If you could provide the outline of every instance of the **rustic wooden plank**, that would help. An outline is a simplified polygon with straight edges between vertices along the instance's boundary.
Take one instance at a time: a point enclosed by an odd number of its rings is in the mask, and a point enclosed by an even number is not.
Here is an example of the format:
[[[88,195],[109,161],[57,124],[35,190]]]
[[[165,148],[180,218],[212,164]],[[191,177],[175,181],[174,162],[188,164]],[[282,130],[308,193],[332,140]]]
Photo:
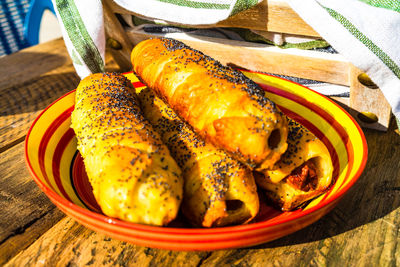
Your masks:
[[[23,139],[29,127],[32,122],[40,112],[44,108],[63,94],[75,88],[79,78],[75,72],[62,39],[59,39],[31,47],[5,57],[0,58],[0,65],[8,67],[0,69],[0,151],[3,151],[14,144]]]
[[[6,266],[29,266],[43,264],[47,266],[82,266],[86,265],[99,266],[196,266],[201,262],[202,258],[207,256],[208,252],[176,252],[165,250],[154,249],[138,246],[110,238],[103,234],[99,234],[84,227],[77,223],[72,219],[67,217],[54,226],[51,230],[46,233],[27,249],[12,259]]]
[[[358,78],[363,72],[359,69],[354,66],[351,66],[349,75],[350,79],[350,107],[352,108],[351,112],[353,116],[362,127],[366,127],[382,131],[386,131],[388,128],[391,116],[391,108],[388,102],[380,89],[373,85],[369,87],[362,84]],[[376,115],[377,120],[375,121],[368,118]],[[365,112],[369,117],[364,117],[361,113]]]
[[[316,32],[295,13],[285,1],[279,0],[264,0],[263,2],[249,9],[239,13],[225,20],[213,25],[196,25],[196,27],[235,27],[274,32],[279,32],[300,35],[319,37],[319,34]],[[107,0],[112,10],[116,13],[127,15],[138,15],[119,6],[112,0]]]
[[[0,223],[0,265],[7,261],[21,250],[27,247],[51,227],[60,219],[64,216],[49,200],[42,192],[33,180],[25,166],[24,153],[24,144],[21,143],[0,154],[0,213],[2,216]]]
[[[208,252],[179,252],[146,248],[119,241],[94,232],[76,223],[71,219],[65,218],[43,235],[32,245],[9,261],[9,266],[37,265],[41,264],[52,265],[103,265],[152,266],[164,265],[169,266],[291,266],[307,266],[311,265],[322,266],[342,265],[349,266],[395,266],[400,264],[400,246],[398,246],[400,225],[400,161],[400,136],[394,132],[394,122],[387,133],[378,132],[373,130],[365,130],[370,152],[366,168],[359,180],[333,211],[312,225],[291,235],[269,243],[249,248]]]
[[[224,64],[230,64],[251,70],[291,76],[322,81],[330,83],[349,86],[349,62],[342,56],[338,54],[331,54],[315,51],[311,51],[296,49],[283,49],[276,47],[262,44],[200,36],[179,33],[163,34],[151,34],[138,30],[129,29],[127,33],[129,37],[135,45],[141,41],[156,36],[163,36],[177,39],[184,42],[190,46],[218,60]]]
[[[2,266],[15,256],[20,252],[28,247],[35,241],[44,233],[49,229],[55,225],[59,220],[65,217],[65,214],[61,212],[58,208],[54,207],[54,208],[50,210],[41,217],[36,220],[31,222],[23,228],[21,228],[11,236],[8,237],[6,241],[0,243],[0,250],[1,254],[0,259],[0,265]]]
[[[69,91],[74,89],[79,82],[79,78],[73,71],[72,65],[70,65],[69,72],[64,72],[54,71],[30,80],[20,84],[9,87],[3,87],[0,94],[0,146],[5,146],[25,136],[32,122],[42,110],[58,98]]]
[[[10,56],[0,58],[0,65],[10,66],[7,68],[1,68],[0,75],[0,151],[3,151],[9,147],[22,140],[33,121],[41,111],[58,98],[64,94],[76,88],[80,80],[75,71],[66,51],[64,44],[61,39],[54,41],[20,51]],[[119,67],[108,53],[106,59],[107,71],[118,71]],[[7,73],[11,73],[11,77],[7,78]],[[22,68],[27,71],[21,72]],[[44,51],[54,51],[50,53]]]
[[[130,54],[132,50],[133,46],[131,42],[128,38],[122,26],[106,2],[104,1],[103,3],[105,31],[107,36],[107,40],[106,44],[120,68],[124,72],[128,71],[132,69],[132,65],[130,61]]]
[[[0,93],[2,93],[4,88],[8,88],[23,83],[62,66],[66,64],[70,64],[70,60],[66,49],[63,40],[60,38],[55,40],[21,50],[18,52],[0,58],[0,82]]]

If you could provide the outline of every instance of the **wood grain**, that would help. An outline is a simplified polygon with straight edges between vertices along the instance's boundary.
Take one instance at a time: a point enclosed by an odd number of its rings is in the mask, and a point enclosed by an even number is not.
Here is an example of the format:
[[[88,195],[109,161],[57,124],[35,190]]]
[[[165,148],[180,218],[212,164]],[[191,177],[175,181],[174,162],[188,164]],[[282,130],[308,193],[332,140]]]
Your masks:
[[[367,127],[373,129],[384,131],[388,128],[391,116],[391,109],[390,105],[379,88],[370,88],[360,83],[358,76],[363,72],[359,69],[354,66],[351,66],[349,75],[350,83],[350,106],[352,109],[352,114],[356,119],[359,124],[363,127]],[[366,122],[359,118],[359,112],[370,112],[374,114],[378,117],[378,121],[371,123]]]
[[[214,27],[235,27],[274,32],[279,32],[300,35],[319,37],[319,34],[316,32],[296,14],[284,0],[265,0],[257,5],[249,9],[239,13],[225,20],[213,25],[194,25],[197,27],[203,27],[207,28]],[[107,2],[113,11],[115,13],[127,15],[139,15],[121,7],[112,0],[107,0]],[[143,14],[138,16],[143,17]]]
[[[0,265],[1,265],[17,254],[21,250],[27,247],[41,235],[49,229],[60,219],[64,217],[63,213],[56,208],[43,193],[32,179],[25,165],[24,158],[24,144],[21,143],[9,149],[5,152],[0,153],[0,187],[0,213],[2,217],[0,224]]]
[[[0,68],[0,191],[0,212],[2,216],[0,223],[0,266],[24,249],[61,219],[65,215],[52,204],[34,182],[26,167],[24,157],[24,141],[26,133],[31,124],[38,114],[53,101],[67,92],[75,88],[80,79],[76,74],[68,55],[62,39],[58,39],[40,45],[25,49],[11,55],[0,58],[0,66],[7,66],[7,68]],[[108,72],[120,70],[108,53],[106,59]]]
[[[39,46],[30,47],[19,51],[19,52],[0,58],[0,82],[0,92],[1,94],[4,88],[11,87],[23,83],[39,76],[47,72],[52,71],[66,64],[71,64],[68,54],[62,39],[58,39],[44,43]]]
[[[122,26],[106,2],[106,1],[103,2],[104,18],[104,22],[107,41],[116,41],[121,46],[118,49],[108,46],[110,52],[120,67],[121,71],[126,72],[132,70],[132,65],[130,61],[130,54],[132,50],[133,46],[131,42],[128,38]]]
[[[96,233],[80,225],[68,217],[62,220],[27,249],[9,262],[9,266],[22,266],[43,264],[49,266],[82,266],[86,265],[99,266],[197,266],[207,252],[177,252],[147,248],[112,239],[103,234]]]
[[[0,66],[9,66],[9,68],[0,68],[0,152],[22,141],[28,130],[31,124],[41,111],[57,99],[66,93],[76,88],[80,80],[76,73],[71,61],[61,38],[32,48],[25,49],[9,56],[0,58]],[[107,70],[111,71],[120,69],[109,54],[106,57]]]
[[[151,34],[138,30],[129,29],[127,33],[130,39],[135,45],[143,40],[158,36],[163,36],[173,38],[183,42],[195,49],[199,50],[225,64],[229,64],[251,70],[291,76],[322,81],[330,83],[349,86],[349,62],[338,54],[331,54],[315,51],[311,51],[295,49],[281,49],[277,47],[269,46],[262,44],[200,36],[179,33],[165,34]]]
[[[35,79],[29,80],[20,84],[9,87],[3,87],[0,93],[0,111],[1,115],[0,120],[0,145],[5,146],[18,140],[25,135],[30,125],[40,112],[58,98],[69,91],[75,88],[79,81],[78,77],[73,71],[71,64],[68,72],[50,72]],[[67,67],[62,70],[67,70]]]
[[[203,252],[181,252],[155,249],[137,246],[109,238],[105,235],[91,231],[68,218],[63,219],[42,235],[39,239],[9,261],[6,266],[43,265],[80,266],[84,265],[127,266],[314,266],[397,266],[400,262],[399,232],[400,220],[400,163],[397,159],[400,155],[400,137],[394,131],[394,123],[386,134],[372,130],[365,130],[370,152],[366,168],[359,180],[333,211],[314,224],[293,234],[272,242],[249,248]]]

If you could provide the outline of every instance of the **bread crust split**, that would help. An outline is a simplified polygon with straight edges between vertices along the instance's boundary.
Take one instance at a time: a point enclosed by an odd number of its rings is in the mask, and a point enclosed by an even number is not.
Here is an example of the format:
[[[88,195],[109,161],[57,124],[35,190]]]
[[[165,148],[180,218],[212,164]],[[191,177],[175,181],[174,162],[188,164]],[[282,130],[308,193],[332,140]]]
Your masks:
[[[279,161],[270,170],[266,170],[261,173],[255,173],[255,178],[258,185],[265,190],[267,197],[278,207],[285,211],[293,210],[305,202],[320,195],[328,190],[332,183],[332,178],[333,166],[330,154],[323,142],[303,126],[292,119],[288,118],[289,124],[288,148]]]
[[[104,214],[131,222],[154,225],[166,225],[177,216],[179,208],[183,195],[183,182],[180,169],[157,133],[143,116],[139,104],[138,98],[132,85],[123,75],[112,73],[91,75],[81,81],[76,91],[76,104],[71,116],[72,125],[78,141],[78,148],[83,158],[89,181],[93,189],[93,194]]]
[[[259,202],[256,185],[251,171],[244,165],[235,160],[223,151],[204,141],[197,136],[188,125],[181,120],[173,110],[169,107],[148,88],[142,88],[138,94],[141,101],[143,112],[158,132],[181,168],[184,179],[184,195],[182,205],[182,212],[192,225],[203,227],[212,227],[247,223],[255,217],[259,209]]]
[[[176,40],[161,38],[156,38],[143,41],[134,47],[131,56],[134,70],[147,85],[177,113],[179,117],[192,126],[195,132],[202,138],[210,142],[215,146],[225,150],[237,159],[253,169],[261,170],[270,168],[280,157],[286,149],[287,125],[285,118],[273,102],[268,99],[260,87],[241,73],[223,65],[200,52],[191,48]]]

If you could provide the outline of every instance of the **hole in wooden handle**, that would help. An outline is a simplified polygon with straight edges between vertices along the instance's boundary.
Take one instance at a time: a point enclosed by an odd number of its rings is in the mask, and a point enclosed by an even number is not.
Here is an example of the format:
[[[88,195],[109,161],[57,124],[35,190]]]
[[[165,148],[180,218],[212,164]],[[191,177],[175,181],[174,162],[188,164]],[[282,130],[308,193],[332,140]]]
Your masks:
[[[374,113],[370,112],[359,112],[357,116],[362,122],[370,124],[370,123],[374,123],[378,121],[378,117]]]
[[[115,50],[119,50],[123,48],[122,47],[121,43],[116,40],[112,38],[108,38],[107,41],[107,46],[108,46]]]
[[[378,88],[378,87],[370,78],[366,73],[362,73],[358,75],[358,78],[357,76],[359,82],[365,86],[369,88],[374,89]]]

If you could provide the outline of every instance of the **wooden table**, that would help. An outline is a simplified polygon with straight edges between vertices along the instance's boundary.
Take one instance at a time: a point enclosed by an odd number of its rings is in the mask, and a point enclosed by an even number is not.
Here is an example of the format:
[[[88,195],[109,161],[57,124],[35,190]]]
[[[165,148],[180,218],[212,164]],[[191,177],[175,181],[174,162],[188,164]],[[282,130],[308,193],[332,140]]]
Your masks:
[[[291,235],[272,242],[254,247],[240,249],[202,252],[182,252],[161,250],[143,247],[119,241],[85,228],[70,218],[65,216],[46,196],[33,181],[26,167],[24,156],[24,139],[30,125],[39,112],[56,99],[77,86],[79,79],[74,70],[62,40],[57,40],[23,50],[15,54],[0,58],[0,260],[0,265],[13,266],[94,266],[105,265],[128,266],[305,266],[395,266],[400,264],[400,136],[395,133],[393,121],[387,133],[365,130],[369,151],[369,159],[365,170],[359,180],[334,210],[314,224]],[[108,70],[118,70],[114,60],[107,58]]]

